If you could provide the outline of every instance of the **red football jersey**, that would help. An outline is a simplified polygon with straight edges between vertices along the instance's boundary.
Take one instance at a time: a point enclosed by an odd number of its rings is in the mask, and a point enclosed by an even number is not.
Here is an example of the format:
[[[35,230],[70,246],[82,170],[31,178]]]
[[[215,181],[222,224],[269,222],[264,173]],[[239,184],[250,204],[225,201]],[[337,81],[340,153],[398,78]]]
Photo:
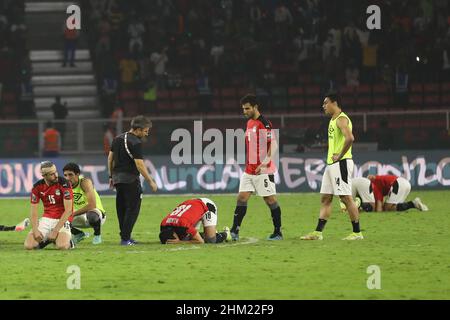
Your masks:
[[[254,120],[252,119],[248,120],[245,137],[246,145],[246,168],[245,172],[252,175],[256,174],[255,169],[259,166],[266,156],[271,147],[272,135],[272,124],[261,115],[258,119]],[[272,174],[275,172],[272,160],[268,165],[267,173]]]
[[[371,181],[374,195],[376,201],[383,201],[383,197],[389,194],[389,192],[392,186],[397,179],[399,177],[392,175],[377,175],[374,180]]]
[[[209,211],[208,207],[199,199],[190,199],[180,204],[169,214],[161,221],[161,226],[165,226],[182,227],[187,228],[187,233],[193,236],[197,233],[196,225],[203,217],[205,213]]]
[[[73,199],[73,192],[70,183],[66,179],[62,177],[58,177],[58,182],[50,186],[46,184],[44,178],[35,183],[32,189],[31,196],[31,203],[36,204],[41,200],[42,200],[44,207],[44,212],[43,217],[54,219],[60,219],[64,212],[64,199],[69,200]],[[73,219],[72,214],[69,218],[70,223]],[[72,205],[72,213],[73,211],[73,203]]]

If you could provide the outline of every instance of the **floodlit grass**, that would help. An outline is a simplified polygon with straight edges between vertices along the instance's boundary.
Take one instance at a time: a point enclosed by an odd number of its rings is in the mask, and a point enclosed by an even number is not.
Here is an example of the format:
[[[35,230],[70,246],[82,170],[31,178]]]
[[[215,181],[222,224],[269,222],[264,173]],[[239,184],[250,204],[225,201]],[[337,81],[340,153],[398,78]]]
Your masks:
[[[160,245],[158,239],[159,223],[177,204],[190,197],[183,196],[164,197],[152,196],[144,198],[140,216],[132,236],[141,243],[132,247],[120,247],[114,197],[102,199],[109,214],[103,229],[103,244],[94,247],[90,238],[80,243],[75,250],[61,252],[50,246],[43,250],[29,252],[22,248],[27,232],[0,232],[0,299],[249,299],[450,299],[450,241],[448,228],[450,224],[449,191],[428,191],[420,193],[422,200],[431,208],[425,213],[414,210],[402,213],[363,213],[361,219],[361,226],[366,240],[350,242],[340,240],[351,232],[351,225],[347,216],[339,212],[336,198],[333,215],[326,227],[323,241],[299,241],[300,236],[314,229],[317,221],[320,194],[294,194],[278,195],[282,213],[284,240],[273,242],[264,239],[273,231],[269,210],[260,198],[252,197],[241,230],[241,241],[217,245]],[[0,201],[0,224],[13,225],[29,215],[29,199],[8,200],[4,199]],[[219,227],[232,224],[236,196],[208,196],[217,203],[219,210]],[[81,271],[81,290],[68,290],[66,284],[69,275],[67,267],[77,265]],[[372,265],[378,265],[381,271],[381,290],[369,290],[366,283],[370,276],[366,269]],[[410,199],[420,194],[414,191]]]

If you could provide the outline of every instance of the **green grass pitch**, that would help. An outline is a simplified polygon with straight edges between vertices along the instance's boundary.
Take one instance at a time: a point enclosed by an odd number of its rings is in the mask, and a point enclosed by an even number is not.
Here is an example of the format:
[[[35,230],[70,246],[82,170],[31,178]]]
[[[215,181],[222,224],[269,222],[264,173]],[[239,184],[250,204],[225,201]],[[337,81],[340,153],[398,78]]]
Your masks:
[[[0,299],[254,299],[450,299],[450,240],[449,236],[450,216],[448,191],[412,192],[409,199],[419,195],[431,210],[425,213],[412,210],[402,213],[364,213],[360,219],[365,240],[349,242],[340,240],[351,232],[351,225],[346,215],[339,212],[336,198],[333,214],[325,229],[323,241],[300,241],[299,237],[315,228],[319,207],[319,194],[291,194],[279,195],[279,202],[282,209],[284,240],[271,242],[264,239],[273,231],[269,210],[260,198],[252,197],[241,230],[241,242],[216,245],[161,245],[158,241],[159,223],[163,217],[188,196],[150,196],[144,198],[140,216],[132,236],[142,244],[132,247],[119,247],[118,226],[114,208],[114,198],[103,198],[104,205],[109,214],[103,229],[103,245],[93,246],[89,238],[80,243],[75,250],[60,252],[51,246],[39,251],[24,251],[23,244],[27,232],[0,232]],[[30,202],[26,199],[9,200],[3,199],[0,203],[0,224],[13,225],[28,215]],[[208,195],[217,203],[219,210],[219,227],[232,224],[236,195],[222,196]],[[66,283],[71,274],[66,272],[70,265],[79,266],[81,273],[81,290],[68,290]],[[367,289],[368,277],[367,268],[373,264],[380,268],[381,289]]]

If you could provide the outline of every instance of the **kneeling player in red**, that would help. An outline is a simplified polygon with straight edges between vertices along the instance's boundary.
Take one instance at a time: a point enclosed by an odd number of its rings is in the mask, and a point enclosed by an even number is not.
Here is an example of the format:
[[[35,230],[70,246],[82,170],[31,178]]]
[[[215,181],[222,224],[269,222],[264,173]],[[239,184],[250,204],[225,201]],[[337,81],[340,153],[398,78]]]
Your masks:
[[[217,233],[216,227],[217,223],[217,216],[218,212],[217,207],[213,201],[207,198],[202,198],[198,199],[192,199],[185,201],[177,206],[172,212],[165,217],[161,223],[159,237],[162,244],[185,243],[220,243],[231,240],[231,236],[229,228],[225,227],[223,232]],[[203,238],[197,229],[202,223],[204,231]]]
[[[73,248],[73,243],[71,239],[70,221],[72,220],[73,206],[73,195],[71,185],[65,178],[59,177],[56,167],[51,161],[43,161],[40,167],[43,178],[34,184],[31,193],[31,217],[30,217],[32,228],[25,241],[24,245],[25,249],[30,250],[44,247],[49,243],[54,242],[57,248],[63,250]],[[44,213],[42,218],[38,222],[38,207],[41,199],[44,207]]]

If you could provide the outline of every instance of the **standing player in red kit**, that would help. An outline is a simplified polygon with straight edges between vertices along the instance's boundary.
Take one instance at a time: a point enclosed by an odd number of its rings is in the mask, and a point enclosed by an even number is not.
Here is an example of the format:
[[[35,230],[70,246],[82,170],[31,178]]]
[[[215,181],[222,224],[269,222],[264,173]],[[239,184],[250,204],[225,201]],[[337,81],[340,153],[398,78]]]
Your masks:
[[[406,202],[405,201],[411,190],[411,185],[408,180],[402,177],[398,177],[394,175],[369,175],[368,178],[371,182],[372,187],[375,200],[375,211],[405,211],[412,208],[415,208],[421,211],[428,211],[428,207],[418,198],[416,198],[412,201]],[[386,200],[384,202],[384,196],[387,196]]]
[[[257,195],[262,197],[270,209],[274,227],[274,231],[268,238],[268,240],[282,240],[283,238],[281,231],[281,210],[276,198],[276,188],[274,178],[274,174],[276,170],[273,161],[273,157],[278,147],[273,136],[272,124],[260,114],[257,99],[255,95],[248,94],[241,99],[240,103],[242,107],[244,116],[249,119],[247,125],[245,136],[246,146],[246,167],[245,172],[242,176],[240,182],[236,208],[234,214],[234,219],[231,234],[233,241],[239,240],[239,233],[241,224],[247,210],[247,203],[252,193],[256,192]]]
[[[48,242],[54,242],[57,248],[63,250],[73,248],[73,244],[71,240],[70,222],[73,211],[73,193],[69,182],[64,178],[58,176],[56,167],[51,161],[45,161],[41,163],[40,169],[43,178],[34,184],[31,194],[31,220],[32,230],[28,235],[24,243],[25,249],[30,250],[45,246]],[[38,222],[38,206],[41,199],[44,206],[44,213],[42,218]]]
[[[207,198],[201,198],[199,199],[192,199],[185,201],[180,204],[169,214],[161,222],[159,238],[162,244],[187,243],[220,243],[231,240],[229,228],[225,227],[223,232],[217,233],[216,228],[218,217],[218,212],[217,207],[213,201]],[[203,236],[198,232],[197,227],[203,224],[204,233]]]

